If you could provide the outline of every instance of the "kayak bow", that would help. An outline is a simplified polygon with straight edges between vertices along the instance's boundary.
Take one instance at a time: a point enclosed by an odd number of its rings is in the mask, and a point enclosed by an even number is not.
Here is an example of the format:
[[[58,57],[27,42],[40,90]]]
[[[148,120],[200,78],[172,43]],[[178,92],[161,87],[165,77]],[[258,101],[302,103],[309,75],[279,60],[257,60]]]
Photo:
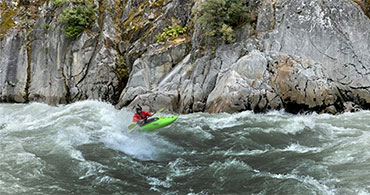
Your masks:
[[[179,117],[177,116],[162,116],[160,117],[150,118],[148,123],[141,126],[141,129],[144,131],[152,131],[169,125],[173,123]],[[153,119],[155,120],[152,120]]]

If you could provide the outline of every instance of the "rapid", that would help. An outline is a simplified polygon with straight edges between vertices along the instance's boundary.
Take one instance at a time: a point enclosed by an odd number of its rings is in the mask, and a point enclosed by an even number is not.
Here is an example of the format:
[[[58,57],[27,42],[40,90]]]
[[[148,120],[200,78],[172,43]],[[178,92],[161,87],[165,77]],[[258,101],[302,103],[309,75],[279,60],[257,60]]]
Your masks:
[[[39,103],[21,104],[0,104],[0,194],[370,194],[370,110],[337,115],[317,114],[292,115],[282,111],[275,111],[262,114],[256,114],[250,111],[234,114],[215,114],[199,113],[180,115],[178,120],[171,125],[153,132],[142,132],[138,129],[128,130],[133,114],[129,109],[118,110],[108,103],[96,101],[83,101],[67,105],[51,106]]]

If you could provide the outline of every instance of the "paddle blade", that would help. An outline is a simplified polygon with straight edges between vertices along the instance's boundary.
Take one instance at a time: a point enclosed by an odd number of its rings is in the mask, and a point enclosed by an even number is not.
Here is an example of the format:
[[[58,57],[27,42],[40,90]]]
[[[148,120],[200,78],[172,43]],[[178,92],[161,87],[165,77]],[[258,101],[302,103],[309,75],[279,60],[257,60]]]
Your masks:
[[[130,125],[129,124],[128,129],[131,130],[136,127],[136,123]]]
[[[159,109],[159,110],[154,113],[157,114],[163,111],[165,108],[163,108]]]

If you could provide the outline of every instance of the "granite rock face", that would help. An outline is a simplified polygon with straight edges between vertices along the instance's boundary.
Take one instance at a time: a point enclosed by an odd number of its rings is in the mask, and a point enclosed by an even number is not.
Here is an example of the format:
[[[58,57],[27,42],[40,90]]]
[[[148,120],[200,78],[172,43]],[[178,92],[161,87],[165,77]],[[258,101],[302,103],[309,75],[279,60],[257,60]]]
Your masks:
[[[234,44],[218,48],[215,55],[211,54],[198,58],[193,58],[198,54],[193,50],[189,55],[189,59],[178,64],[168,75],[165,79],[156,79],[163,85],[155,86],[146,85],[145,90],[136,90],[128,84],[126,90],[136,91],[131,102],[124,98],[124,105],[132,106],[143,103],[141,96],[149,97],[153,96],[158,97],[158,92],[165,94],[170,93],[174,95],[156,101],[167,101],[171,111],[175,111],[185,113],[203,111],[212,112],[236,112],[244,110],[264,111],[274,109],[285,109],[290,112],[311,111],[335,113],[346,109],[346,105],[350,102],[363,108],[369,108],[369,74],[370,58],[368,54],[370,50],[370,21],[355,2],[347,1],[315,1],[305,0],[298,2],[291,0],[282,0],[278,1],[266,0],[261,3],[257,25],[258,39],[249,38]],[[140,69],[141,73],[133,71],[132,75],[147,75],[146,69]],[[149,108],[151,103],[145,102]]]
[[[343,102],[351,101],[365,108],[369,106],[369,89],[370,84],[369,79],[370,57],[368,53],[370,50],[370,41],[369,29],[370,21],[361,10],[357,4],[351,1],[300,1],[300,3],[296,3],[292,1],[276,1],[275,8],[275,27],[273,32],[261,35],[267,37],[264,41],[266,51],[272,53],[278,53],[290,56],[299,60],[300,68],[293,66],[289,74],[289,79],[284,81],[291,87],[287,88],[294,92],[298,88],[302,95],[294,94],[299,99],[292,101],[298,104],[311,108],[318,107],[320,111],[334,104],[337,109],[343,110]],[[288,99],[281,95],[280,95],[284,99]]]
[[[0,88],[1,100],[7,102],[26,102],[27,98],[27,72],[28,68],[27,61],[27,57],[28,53],[26,45],[22,45],[22,32],[16,32],[13,29],[6,38],[1,42],[0,47],[0,51],[2,51],[0,57]]]
[[[115,16],[108,11],[110,6],[113,10],[114,1],[109,0],[105,1],[106,10],[99,10],[100,20],[93,24],[90,32],[85,31],[82,35],[75,39],[66,37],[62,30],[63,25],[57,17],[62,8],[57,7],[48,1],[40,4],[39,11],[36,9],[35,13],[39,14],[39,18],[28,21],[27,25],[29,29],[22,31],[15,29],[8,32],[4,39],[0,41],[1,46],[0,51],[0,62],[1,68],[5,70],[0,73],[1,81],[0,85],[1,91],[1,99],[6,102],[21,102],[34,101],[43,102],[54,105],[67,103],[80,100],[89,99],[105,100],[113,103],[117,102],[120,92],[116,90],[119,84],[119,79],[115,71],[116,65],[116,60],[118,55],[116,50],[110,42],[116,38],[116,34],[113,19]],[[18,15],[14,16],[15,20],[19,19]],[[96,5],[99,7],[103,5]]]
[[[204,48],[204,29],[194,21],[198,11],[199,0],[160,0],[156,1],[136,0],[119,1],[109,0],[94,1],[98,18],[89,29],[76,39],[67,38],[62,31],[63,25],[57,17],[63,10],[49,1],[38,0],[36,5],[24,8],[9,1],[4,1],[15,10],[23,10],[34,14],[27,23],[21,22],[21,14],[16,14],[12,17],[15,22],[14,27],[8,30],[5,35],[0,34],[0,101],[5,102],[22,102],[37,101],[52,104],[68,103],[86,99],[94,99],[110,102],[118,108],[126,107],[130,108],[138,104],[152,111],[165,107],[167,111],[183,113],[200,112],[237,112],[245,110],[264,111],[278,109],[284,109],[290,112],[312,111],[332,113],[370,108],[370,20],[366,15],[358,2],[343,0],[302,0],[298,2],[293,0],[258,0],[258,17],[255,25],[241,27],[236,33],[237,42],[208,50]],[[189,27],[188,33],[165,43],[157,43],[155,36],[169,25],[179,25]],[[5,16],[0,13],[0,25]]]

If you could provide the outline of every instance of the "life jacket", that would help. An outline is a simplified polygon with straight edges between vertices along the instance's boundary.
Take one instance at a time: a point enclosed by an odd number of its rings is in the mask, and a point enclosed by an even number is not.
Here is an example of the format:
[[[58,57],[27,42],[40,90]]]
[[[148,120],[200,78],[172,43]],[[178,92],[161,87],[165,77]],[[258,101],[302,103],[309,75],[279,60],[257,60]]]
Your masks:
[[[139,111],[138,116],[139,116],[139,120],[143,120],[143,119],[147,118],[147,116],[143,111]]]
[[[145,119],[150,116],[152,116],[152,114],[148,112],[144,111],[139,111],[137,114],[136,112],[133,118],[133,121],[136,122],[139,120],[141,120]]]

